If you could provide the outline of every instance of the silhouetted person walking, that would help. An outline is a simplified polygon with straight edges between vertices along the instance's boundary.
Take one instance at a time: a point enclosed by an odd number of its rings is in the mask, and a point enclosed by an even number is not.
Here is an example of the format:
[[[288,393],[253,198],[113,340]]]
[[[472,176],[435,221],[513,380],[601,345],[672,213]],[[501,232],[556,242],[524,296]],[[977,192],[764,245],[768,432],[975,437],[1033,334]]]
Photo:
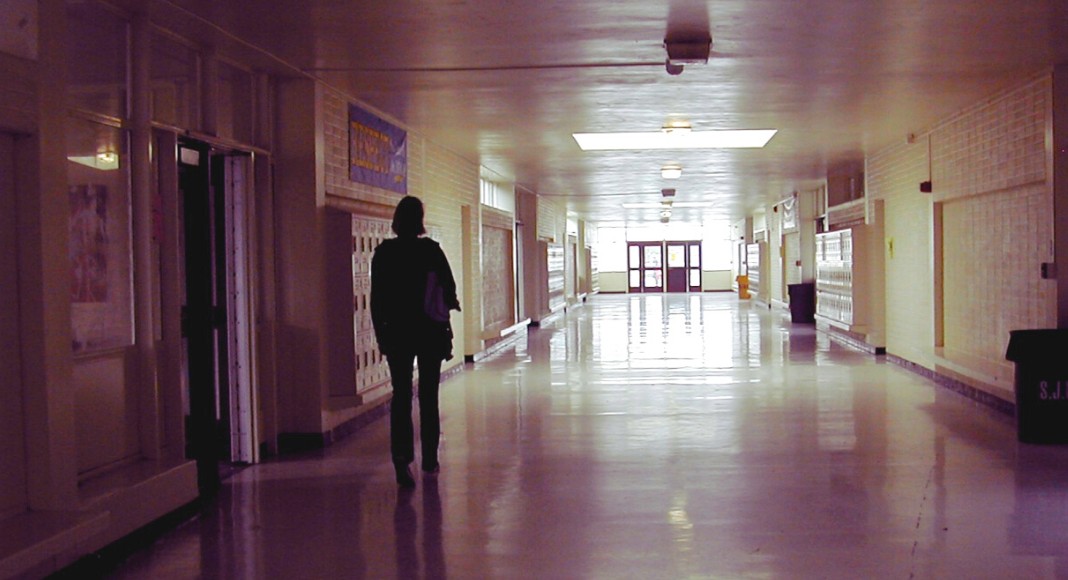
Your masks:
[[[409,466],[414,459],[414,430],[412,418],[413,364],[417,359],[419,374],[418,389],[422,469],[428,473],[437,473],[440,426],[438,395],[442,361],[452,357],[452,335],[448,310],[460,310],[455,281],[446,257],[438,243],[425,237],[423,204],[417,197],[408,196],[399,201],[391,226],[397,237],[383,242],[375,249],[371,269],[371,310],[373,326],[380,350],[387,357],[393,389],[390,413],[392,459],[398,484],[405,488],[416,485]]]

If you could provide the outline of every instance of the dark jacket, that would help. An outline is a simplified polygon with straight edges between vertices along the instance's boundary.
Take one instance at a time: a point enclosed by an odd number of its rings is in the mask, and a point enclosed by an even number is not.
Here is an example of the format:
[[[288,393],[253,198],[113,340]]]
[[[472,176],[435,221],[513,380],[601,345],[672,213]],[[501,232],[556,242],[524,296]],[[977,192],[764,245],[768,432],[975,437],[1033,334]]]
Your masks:
[[[374,330],[381,352],[387,356],[392,353],[405,352],[451,358],[452,334],[449,323],[432,320],[426,311],[427,284],[428,274],[434,272],[443,292],[446,307],[460,311],[460,306],[456,294],[456,283],[445,255],[438,243],[428,238],[403,237],[385,240],[376,248],[371,264],[371,313]]]

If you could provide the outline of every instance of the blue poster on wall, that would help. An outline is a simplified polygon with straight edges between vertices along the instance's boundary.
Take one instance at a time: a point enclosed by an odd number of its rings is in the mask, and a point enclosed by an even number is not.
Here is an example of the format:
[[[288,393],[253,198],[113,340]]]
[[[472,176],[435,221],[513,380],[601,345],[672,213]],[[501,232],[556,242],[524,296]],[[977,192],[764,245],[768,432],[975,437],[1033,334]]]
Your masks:
[[[386,189],[403,194],[407,194],[407,148],[406,131],[395,126],[351,104],[349,108],[349,152],[350,180]]]

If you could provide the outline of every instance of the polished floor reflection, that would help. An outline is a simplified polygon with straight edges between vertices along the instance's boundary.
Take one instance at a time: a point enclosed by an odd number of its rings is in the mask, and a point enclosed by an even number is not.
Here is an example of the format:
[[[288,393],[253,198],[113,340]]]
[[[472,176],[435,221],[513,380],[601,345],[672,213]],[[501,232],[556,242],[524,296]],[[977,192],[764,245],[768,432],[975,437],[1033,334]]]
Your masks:
[[[262,464],[235,474],[206,512],[130,558],[112,575],[118,578],[595,578],[1068,578],[1068,447],[1017,444],[1012,420],[871,355],[847,348],[807,325],[791,325],[788,316],[725,294],[603,296],[530,333],[527,342],[471,367],[445,383],[442,392],[444,442],[440,475],[420,479],[414,492],[398,491],[388,456],[388,424],[383,420],[325,451]]]

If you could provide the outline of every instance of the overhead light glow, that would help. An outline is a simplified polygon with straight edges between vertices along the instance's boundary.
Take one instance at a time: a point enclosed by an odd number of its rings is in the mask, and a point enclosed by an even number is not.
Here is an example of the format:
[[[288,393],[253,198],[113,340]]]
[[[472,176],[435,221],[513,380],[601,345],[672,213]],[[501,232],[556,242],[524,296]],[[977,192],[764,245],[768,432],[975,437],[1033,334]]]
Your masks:
[[[662,133],[677,134],[692,133],[692,126],[686,121],[675,120],[667,122],[661,129]]]
[[[681,177],[682,173],[682,167],[678,165],[667,165],[661,168],[661,174],[662,178],[667,179],[677,179]]]
[[[634,203],[625,203],[621,204],[624,209],[663,209],[662,202],[647,202],[643,203],[638,202]],[[696,202],[676,201],[672,203],[672,208],[709,208],[715,205],[711,202]]]
[[[576,133],[572,135],[583,151],[611,150],[669,150],[692,149],[741,148],[763,148],[778,131],[774,129],[762,130],[679,131],[634,132],[612,133]]]

